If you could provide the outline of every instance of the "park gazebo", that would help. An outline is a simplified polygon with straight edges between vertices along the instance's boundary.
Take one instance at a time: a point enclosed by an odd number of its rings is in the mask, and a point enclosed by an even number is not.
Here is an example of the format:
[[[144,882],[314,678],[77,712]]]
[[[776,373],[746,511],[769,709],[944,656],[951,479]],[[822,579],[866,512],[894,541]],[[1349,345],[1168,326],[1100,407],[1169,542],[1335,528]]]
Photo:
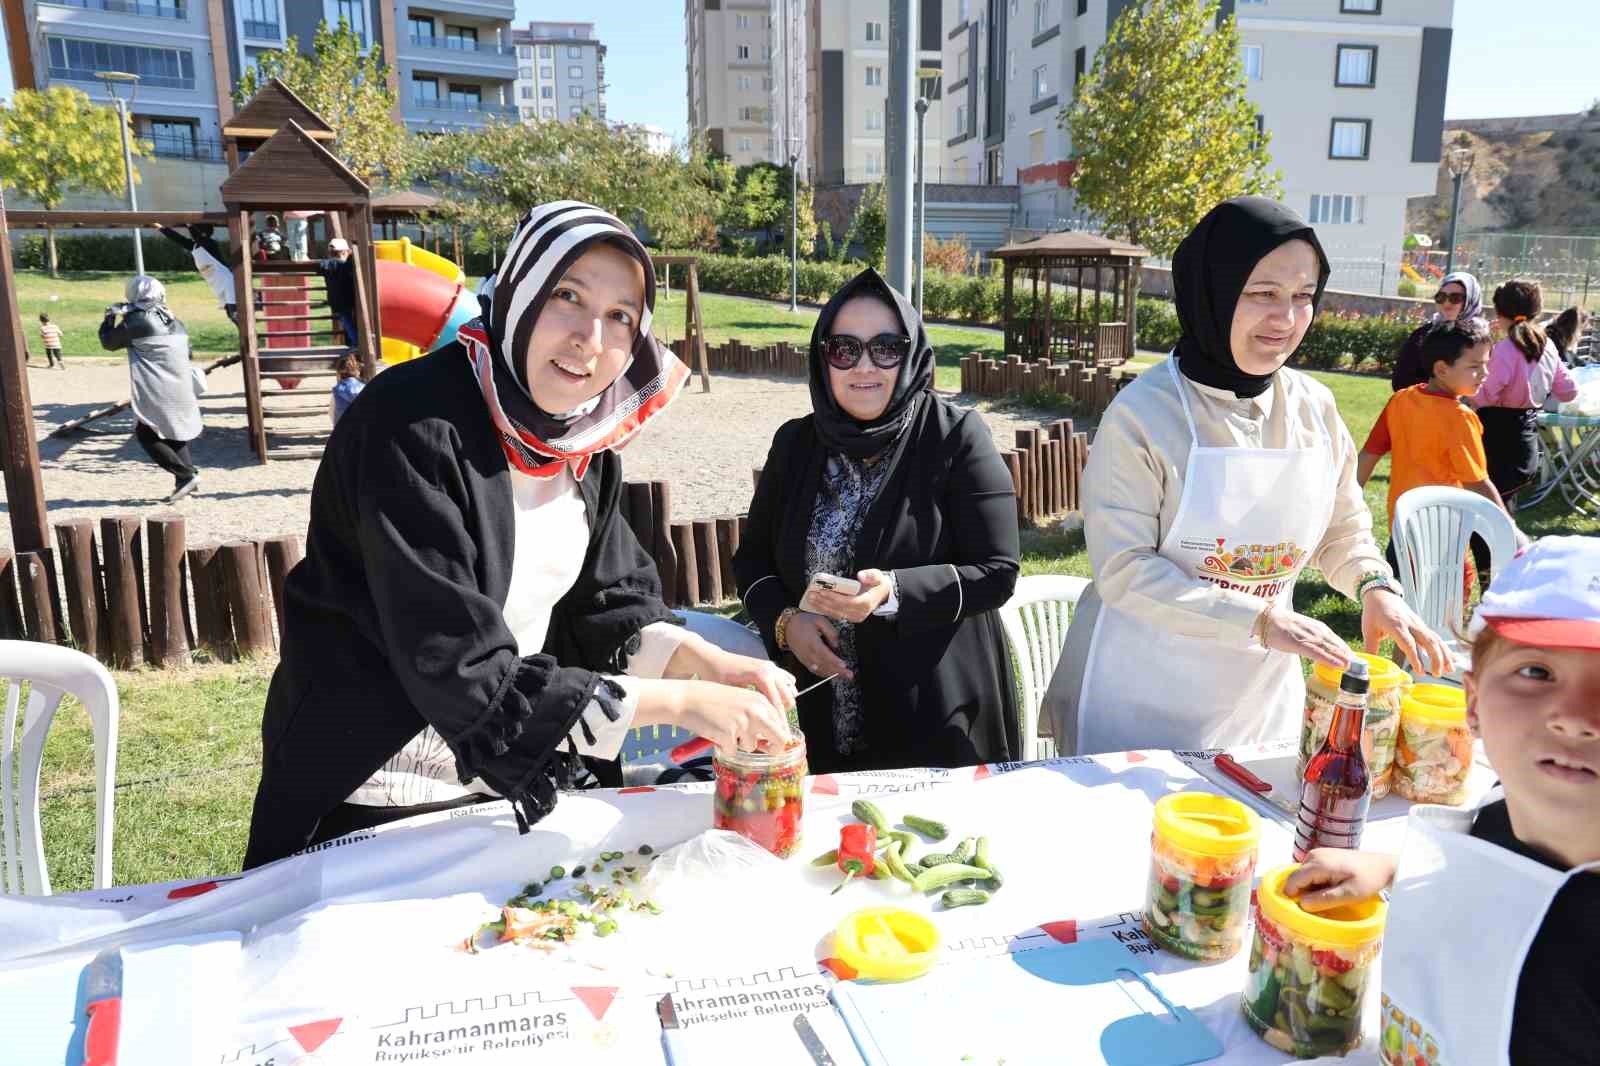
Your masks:
[[[1047,357],[1052,363],[1083,361],[1090,365],[1121,364],[1135,352],[1135,310],[1142,260],[1151,253],[1132,243],[1079,232],[1063,231],[1001,246],[988,254],[1003,263],[1005,352],[1029,361]],[[1059,276],[1065,290],[1069,273],[1072,277],[1067,314],[1057,314],[1052,284]],[[1031,282],[1031,295],[1016,292],[1019,273],[1024,284]],[[1085,318],[1086,280],[1092,300],[1091,315]]]

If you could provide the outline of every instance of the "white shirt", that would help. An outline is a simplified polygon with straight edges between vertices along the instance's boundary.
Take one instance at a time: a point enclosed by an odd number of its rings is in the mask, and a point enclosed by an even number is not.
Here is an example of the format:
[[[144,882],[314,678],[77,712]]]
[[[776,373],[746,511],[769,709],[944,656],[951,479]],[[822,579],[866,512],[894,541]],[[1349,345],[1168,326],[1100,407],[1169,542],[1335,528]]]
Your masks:
[[[191,254],[197,270],[213,291],[221,306],[225,307],[236,303],[235,294],[235,279],[232,271],[201,245],[197,244],[193,248]]]
[[[589,545],[589,527],[581,490],[569,470],[554,478],[540,479],[511,470],[511,484],[515,508],[515,534],[512,572],[503,613],[521,657],[537,654],[544,646],[554,605],[571,589],[579,576]],[[374,806],[408,806],[460,799],[471,794],[496,795],[495,791],[480,779],[460,784],[454,754],[432,726],[425,728],[348,798],[349,803]],[[605,760],[617,758],[637,710],[638,691],[627,679],[606,675],[624,691],[622,716],[612,722],[593,700],[581,716],[595,739],[589,744],[580,725],[575,727],[559,747]],[[659,678],[689,630],[669,623],[653,623],[640,630],[640,647],[630,658],[625,672],[632,678]]]

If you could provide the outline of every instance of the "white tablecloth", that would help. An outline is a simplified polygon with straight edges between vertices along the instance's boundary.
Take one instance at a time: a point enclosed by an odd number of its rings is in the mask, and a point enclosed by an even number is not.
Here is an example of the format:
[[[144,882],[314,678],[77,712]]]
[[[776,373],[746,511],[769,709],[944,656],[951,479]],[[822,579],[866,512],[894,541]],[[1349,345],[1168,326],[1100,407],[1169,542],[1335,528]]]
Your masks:
[[[945,938],[943,967],[1094,938],[1116,938],[1171,1001],[1189,1008],[1223,1041],[1227,1063],[1285,1062],[1244,1025],[1236,1008],[1249,954],[1202,966],[1157,952],[1140,931],[1153,803],[1172,790],[1223,790],[1195,770],[1211,770],[1205,753],[1144,752],[981,767],[814,777],[807,782],[804,845],[779,873],[730,871],[660,915],[626,914],[616,937],[582,939],[548,954],[507,944],[474,956],[458,950],[461,940],[524,884],[609,850],[666,849],[704,833],[711,821],[710,784],[564,795],[554,813],[522,837],[504,803],[429,816],[347,837],[251,873],[196,885],[133,886],[56,897],[0,899],[0,1039],[61,1064],[78,1017],[83,968],[106,947],[174,943],[165,969],[130,965],[125,973],[124,1024],[166,1025],[170,1049],[191,1046],[195,1063],[262,1066],[296,1063],[476,1063],[647,1064],[664,1062],[658,1004],[671,993],[688,1027],[727,1024],[796,1049],[792,1013],[830,1014],[828,992],[845,969],[831,955],[831,932],[841,917],[862,906],[891,903],[930,911]],[[810,869],[807,859],[834,846],[853,799],[874,798],[893,819],[910,812],[947,821],[954,838],[985,833],[1007,880],[990,904],[945,912],[898,883],[866,882],[829,896],[836,872]],[[1038,1062],[1052,1061],[1052,1033],[1077,1025],[1105,1026],[1066,988],[1059,1016],[1036,1017]],[[1406,803],[1391,798],[1374,804],[1364,844],[1397,852],[1403,843]],[[989,1016],[950,1021],[949,1063],[984,1062]],[[1291,747],[1234,753],[1287,791],[1294,770]],[[1292,832],[1285,822],[1265,818],[1257,873],[1291,860]],[[839,1028],[828,1040],[841,1066],[855,1057]],[[1493,782],[1481,766],[1472,780],[1475,797]]]

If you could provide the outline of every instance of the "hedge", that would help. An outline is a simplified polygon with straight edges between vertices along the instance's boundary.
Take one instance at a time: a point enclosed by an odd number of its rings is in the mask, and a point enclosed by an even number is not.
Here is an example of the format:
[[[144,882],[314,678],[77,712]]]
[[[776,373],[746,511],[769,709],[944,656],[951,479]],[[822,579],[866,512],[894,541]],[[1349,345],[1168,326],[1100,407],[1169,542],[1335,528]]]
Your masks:
[[[107,271],[132,273],[135,267],[132,234],[69,234],[58,231],[56,239],[58,267],[64,271]],[[195,269],[191,255],[152,228],[143,232],[143,254],[146,270],[153,272],[177,272]],[[30,231],[27,235],[13,238],[13,262],[17,269],[49,270],[47,240],[43,233]],[[218,227],[218,241],[225,249],[227,244],[225,231]]]

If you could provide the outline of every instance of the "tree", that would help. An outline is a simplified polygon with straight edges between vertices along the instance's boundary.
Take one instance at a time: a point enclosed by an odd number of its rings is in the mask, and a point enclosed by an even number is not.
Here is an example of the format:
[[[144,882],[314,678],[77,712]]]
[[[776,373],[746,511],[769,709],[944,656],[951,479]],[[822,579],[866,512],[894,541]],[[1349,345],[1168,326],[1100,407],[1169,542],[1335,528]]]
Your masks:
[[[120,194],[127,188],[118,113],[114,108],[95,105],[81,90],[58,86],[42,92],[19,88],[9,106],[0,105],[0,182],[48,210],[58,209],[68,193],[77,190]],[[58,264],[54,229],[46,227],[50,276],[57,276]],[[144,154],[130,129],[130,148],[135,157]],[[136,169],[132,180],[140,180]]]
[[[302,55],[296,37],[288,37],[284,49],[261,52],[254,67],[247,67],[234,92],[235,105],[242,106],[273,78],[278,78],[336,131],[331,151],[362,180],[373,186],[385,180],[392,184],[402,182],[409,174],[409,140],[403,125],[394,118],[398,95],[389,87],[390,68],[383,62],[382,49],[375,43],[364,57],[361,37],[341,18],[336,29],[321,22],[313,40],[313,55]]]
[[[788,166],[762,162],[738,167],[733,180],[723,188],[719,206],[718,221],[722,229],[736,233],[756,231],[770,250],[788,253],[789,239],[791,174]],[[810,255],[816,246],[817,226],[813,209],[811,187],[800,184],[797,215],[800,255]]]
[[[880,269],[884,267],[887,242],[887,217],[883,185],[879,183],[866,187],[858,203],[849,229],[844,240],[846,246],[859,241],[862,245],[868,263]]]
[[[1078,84],[1075,104],[1062,112],[1058,123],[1068,129],[1078,166],[1074,186],[1079,204],[1102,221],[1109,235],[1130,239],[1165,257],[1216,202],[1246,194],[1278,195],[1280,176],[1269,171],[1268,134],[1257,130],[1255,109],[1247,98],[1238,32],[1231,16],[1217,25],[1217,0],[1146,0],[1127,8],[1114,24],[1090,71]]]

